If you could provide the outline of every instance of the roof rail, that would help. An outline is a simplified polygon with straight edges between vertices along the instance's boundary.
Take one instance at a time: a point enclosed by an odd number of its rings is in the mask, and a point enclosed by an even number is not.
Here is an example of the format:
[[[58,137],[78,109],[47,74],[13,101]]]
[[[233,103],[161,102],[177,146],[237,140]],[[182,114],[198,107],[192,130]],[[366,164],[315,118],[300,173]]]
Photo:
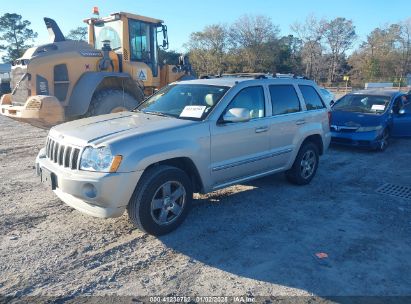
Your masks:
[[[276,73],[276,78],[288,78],[301,79],[308,80],[310,79],[305,76],[300,76],[290,73],[286,74],[280,73]]]
[[[203,79],[222,78],[246,78],[263,79],[272,78],[272,76],[271,74],[259,73],[223,73],[225,74],[215,75],[203,75],[198,78]]]
[[[277,78],[294,78],[295,76],[294,74],[290,73],[276,73],[275,76]]]
[[[226,74],[222,74],[221,77],[228,77],[245,78],[264,79],[273,78],[272,74],[268,73],[224,73]]]
[[[274,77],[273,74],[267,73],[223,73],[225,74],[213,75],[203,75],[198,78],[202,79],[223,78],[244,78],[265,79],[269,79],[276,78],[283,79],[281,78],[287,79],[291,78],[298,79],[308,79],[306,80],[310,79],[304,76],[299,76],[289,73],[291,74],[287,74],[277,73]]]

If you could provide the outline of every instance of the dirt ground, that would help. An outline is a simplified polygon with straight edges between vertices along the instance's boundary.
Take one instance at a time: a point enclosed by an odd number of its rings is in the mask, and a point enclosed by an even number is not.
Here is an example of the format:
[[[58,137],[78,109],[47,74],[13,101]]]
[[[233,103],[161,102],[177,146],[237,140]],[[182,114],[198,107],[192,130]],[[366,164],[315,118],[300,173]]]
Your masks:
[[[105,220],[84,215],[61,202],[52,192],[43,186],[35,175],[34,162],[37,152],[45,143],[47,132],[0,116],[0,295],[23,297],[28,296],[59,296],[69,298],[81,295],[180,295],[274,296],[318,295],[322,297],[341,295],[411,295],[411,200],[376,193],[376,189],[386,183],[411,187],[411,140],[395,140],[385,153],[369,152],[332,147],[321,159],[319,170],[311,185],[302,187],[290,185],[281,174],[225,189],[206,196],[196,196],[192,211],[183,225],[173,233],[159,238],[146,235],[132,227],[125,214],[122,218]],[[327,253],[329,258],[317,259],[315,253]]]

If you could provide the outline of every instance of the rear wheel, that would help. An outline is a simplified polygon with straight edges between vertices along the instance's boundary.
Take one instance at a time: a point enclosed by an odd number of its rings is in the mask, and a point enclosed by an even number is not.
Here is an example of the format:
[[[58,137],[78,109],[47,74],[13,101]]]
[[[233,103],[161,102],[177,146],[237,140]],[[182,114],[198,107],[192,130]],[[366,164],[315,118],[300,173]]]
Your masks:
[[[168,166],[158,166],[148,170],[141,178],[135,190],[127,208],[129,217],[135,226],[148,233],[154,235],[162,235],[170,232],[177,228],[184,220],[189,211],[193,194],[191,183],[189,178],[185,172],[177,168]]]
[[[130,110],[134,109],[143,99],[143,94],[136,99],[128,93],[121,90],[115,89],[108,89],[96,93],[93,98],[88,109],[87,116],[94,116]]]
[[[300,185],[304,185],[310,183],[316,173],[318,167],[319,161],[319,155],[318,148],[315,144],[311,142],[307,142],[301,147],[299,152],[297,156],[291,169],[286,172],[286,176],[289,181],[295,184]]]

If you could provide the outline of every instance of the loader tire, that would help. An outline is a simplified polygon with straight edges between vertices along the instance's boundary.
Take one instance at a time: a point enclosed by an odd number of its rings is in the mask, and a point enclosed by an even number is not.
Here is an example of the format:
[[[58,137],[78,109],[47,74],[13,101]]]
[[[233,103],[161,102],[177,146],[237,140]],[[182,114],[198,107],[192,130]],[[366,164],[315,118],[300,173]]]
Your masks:
[[[137,107],[139,103],[143,100],[144,96],[142,92],[140,96],[138,96],[138,100],[128,93],[121,90],[113,89],[108,89],[96,93],[93,98],[90,104],[89,109],[86,116],[88,117],[106,114],[119,112],[123,111],[132,110]]]

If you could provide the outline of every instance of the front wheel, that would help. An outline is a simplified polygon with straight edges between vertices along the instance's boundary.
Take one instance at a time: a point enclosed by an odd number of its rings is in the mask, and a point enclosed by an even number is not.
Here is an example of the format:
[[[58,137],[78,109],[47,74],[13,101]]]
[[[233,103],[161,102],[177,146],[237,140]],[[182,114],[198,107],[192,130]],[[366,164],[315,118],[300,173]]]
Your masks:
[[[304,185],[309,184],[315,175],[318,167],[319,161],[319,155],[318,148],[315,144],[311,142],[306,142],[300,149],[295,160],[293,165],[291,169],[286,172],[286,176],[289,181],[295,184],[300,185]]]
[[[382,136],[382,137],[377,148],[377,150],[382,152],[386,150],[389,145],[389,139],[390,135],[388,129],[384,129]]]
[[[174,230],[183,222],[189,211],[193,194],[191,182],[189,178],[185,172],[177,168],[168,166],[157,166],[144,173],[139,182],[127,207],[129,217],[133,224],[140,229],[150,234],[157,236],[166,234]]]

